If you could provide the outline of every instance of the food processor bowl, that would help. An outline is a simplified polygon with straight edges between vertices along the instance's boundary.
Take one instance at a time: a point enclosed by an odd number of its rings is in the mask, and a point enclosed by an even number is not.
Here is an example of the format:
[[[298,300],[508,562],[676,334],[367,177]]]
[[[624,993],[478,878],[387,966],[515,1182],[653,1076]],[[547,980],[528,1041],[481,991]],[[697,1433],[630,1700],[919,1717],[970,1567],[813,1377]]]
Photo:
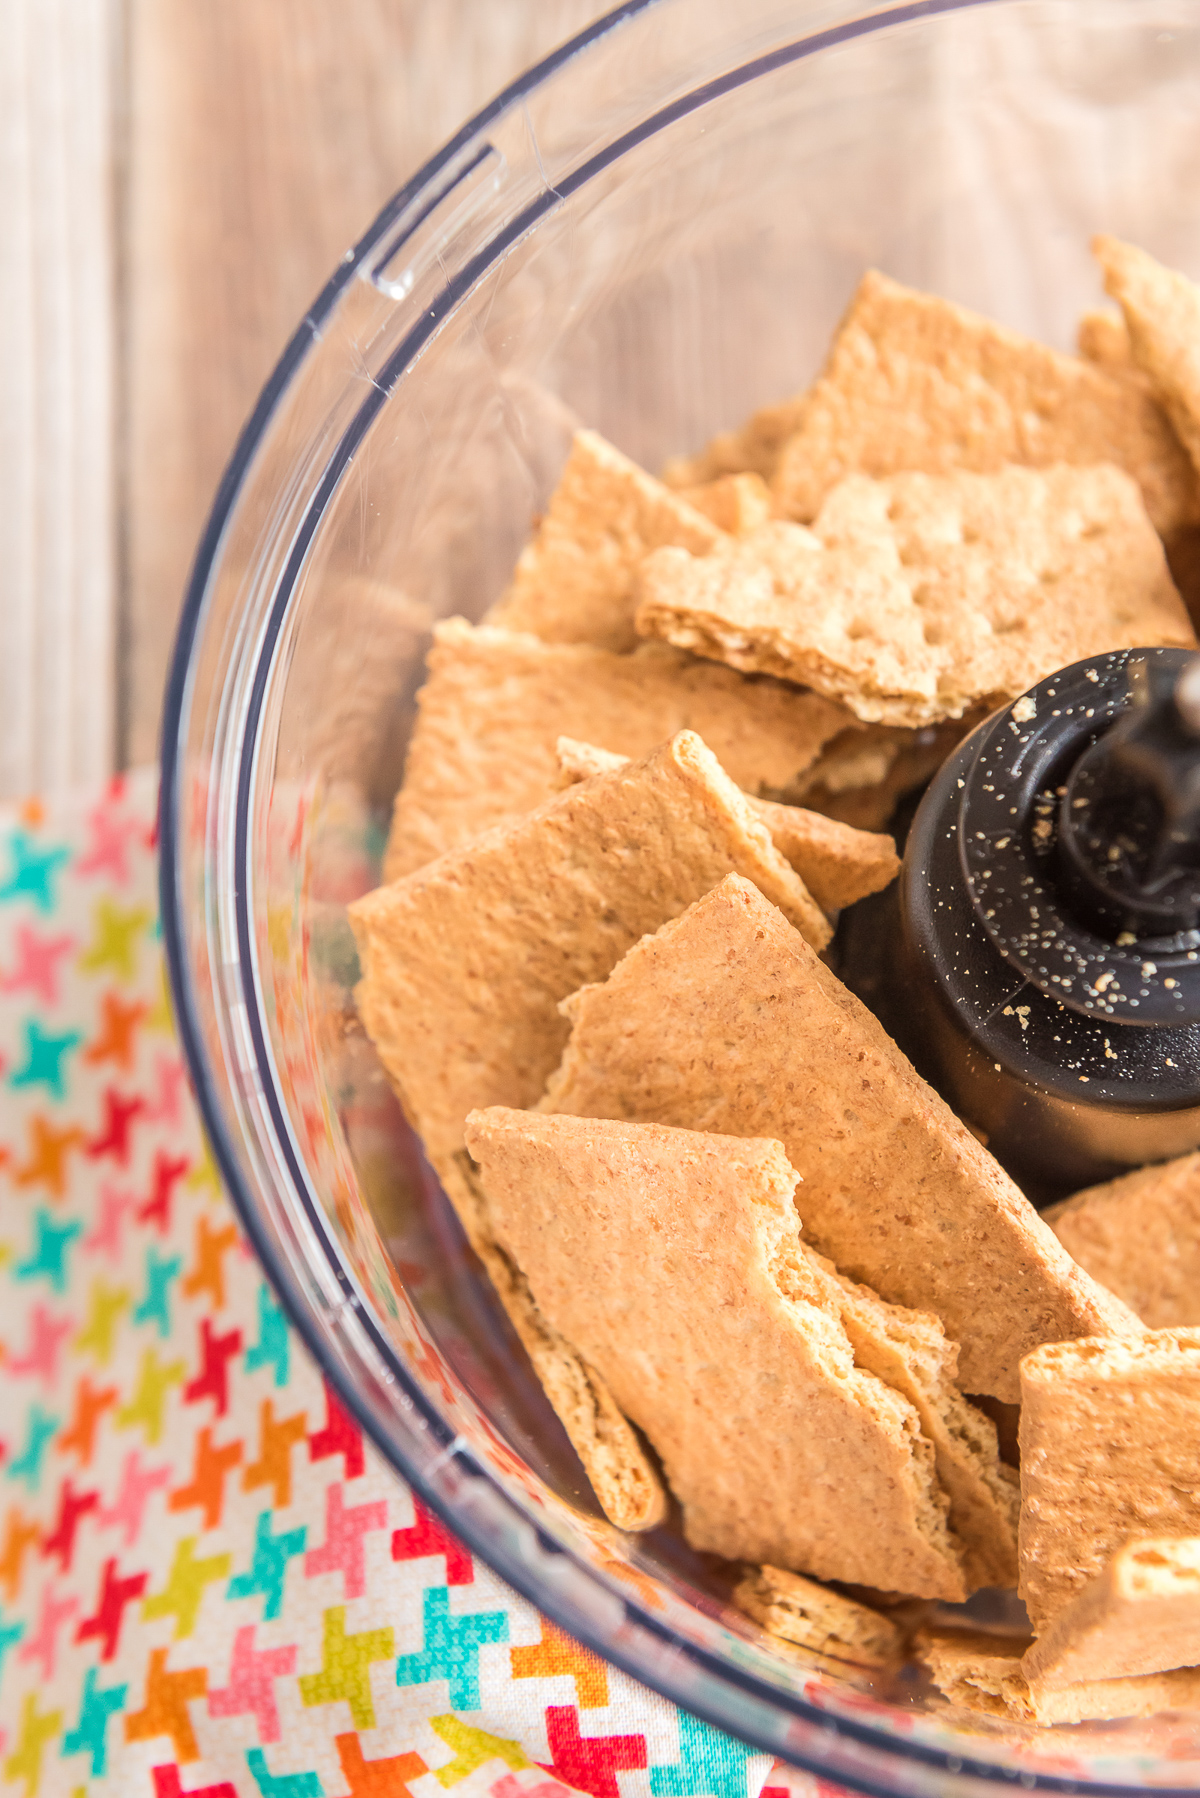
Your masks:
[[[375,884],[432,623],[455,613],[476,620],[500,594],[582,423],[651,469],[810,381],[858,277],[871,265],[1069,350],[1078,316],[1101,297],[1086,245],[1097,228],[1133,239],[1175,266],[1200,269],[1200,9],[1199,0],[919,0],[878,7],[840,0],[629,0],[496,99],[400,191],[344,260],[296,332],[237,446],[198,553],[167,695],[162,804],[163,925],[180,1027],[219,1170],[286,1308],[334,1388],[385,1456],[473,1550],[568,1632],[695,1714],[828,1779],[876,1793],[968,1794],[1001,1784],[1098,1793],[1200,1786],[1200,1716],[1038,1730],[949,1709],[915,1668],[886,1681],[786,1649],[731,1606],[733,1571],[688,1549],[675,1525],[633,1538],[609,1525],[411,1133],[355,1013],[356,955],[345,906]],[[985,1625],[1002,1601],[982,1593],[967,1614]]]

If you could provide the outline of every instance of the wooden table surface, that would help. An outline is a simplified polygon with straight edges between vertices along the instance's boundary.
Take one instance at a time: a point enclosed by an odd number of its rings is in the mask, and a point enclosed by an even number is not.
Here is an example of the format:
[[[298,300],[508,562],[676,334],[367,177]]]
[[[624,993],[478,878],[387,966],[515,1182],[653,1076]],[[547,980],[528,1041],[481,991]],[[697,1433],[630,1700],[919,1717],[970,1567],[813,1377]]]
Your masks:
[[[240,427],[285,341],[339,258],[389,196],[458,125],[529,64],[608,9],[596,0],[288,0],[10,0],[0,11],[0,189],[10,197],[0,235],[0,798],[73,783],[155,756],[164,675],[190,559],[220,473]]]

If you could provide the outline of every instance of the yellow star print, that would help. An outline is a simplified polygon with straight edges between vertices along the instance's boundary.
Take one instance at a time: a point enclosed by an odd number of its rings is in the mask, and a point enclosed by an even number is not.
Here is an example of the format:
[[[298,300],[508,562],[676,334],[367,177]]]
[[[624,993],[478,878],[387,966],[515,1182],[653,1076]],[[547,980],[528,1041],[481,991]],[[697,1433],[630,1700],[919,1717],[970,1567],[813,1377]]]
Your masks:
[[[149,907],[139,906],[124,910],[105,898],[99,898],[93,910],[94,940],[81,955],[78,964],[81,970],[93,971],[110,965],[121,982],[130,982],[136,977],[136,959],[135,940],[153,920]]]
[[[118,1428],[126,1428],[141,1424],[147,1445],[155,1445],[161,1438],[165,1400],[170,1386],[181,1383],[185,1374],[185,1363],[181,1358],[165,1365],[160,1364],[154,1348],[144,1351],[138,1387],[131,1400],[117,1411],[115,1420]]]
[[[108,1288],[102,1277],[96,1277],[91,1286],[91,1308],[88,1320],[75,1338],[74,1347],[82,1352],[90,1350],[97,1365],[106,1367],[111,1357],[116,1321],[120,1313],[130,1302],[130,1292],[124,1288]]]

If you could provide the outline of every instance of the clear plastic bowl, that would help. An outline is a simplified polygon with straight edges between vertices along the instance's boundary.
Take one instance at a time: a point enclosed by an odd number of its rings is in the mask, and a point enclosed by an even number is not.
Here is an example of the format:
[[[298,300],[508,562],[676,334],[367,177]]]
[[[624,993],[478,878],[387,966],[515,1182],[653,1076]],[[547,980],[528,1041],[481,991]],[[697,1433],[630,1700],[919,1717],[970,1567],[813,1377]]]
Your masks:
[[[300,324],[237,447],[198,555],[167,697],[162,821],[164,926],[180,1024],[220,1171],[285,1305],[334,1387],[388,1458],[479,1555],[570,1633],[700,1716],[825,1777],[876,1793],[969,1793],[997,1783],[1091,1791],[1200,1786],[1200,1716],[1041,1731],[949,1718],[916,1676],[881,1687],[804,1667],[728,1605],[729,1578],[667,1531],[626,1539],[605,1519],[411,1135],[353,1012],[355,954],[343,907],[374,882],[432,619],[458,612],[475,619],[500,592],[582,421],[651,468],[809,380],[858,277],[871,264],[1069,349],[1078,314],[1100,298],[1086,243],[1097,227],[1130,237],[1180,267],[1200,263],[1200,4],[1193,0],[922,0],[864,13],[848,0],[632,0],[523,78],[474,120],[388,205]]]

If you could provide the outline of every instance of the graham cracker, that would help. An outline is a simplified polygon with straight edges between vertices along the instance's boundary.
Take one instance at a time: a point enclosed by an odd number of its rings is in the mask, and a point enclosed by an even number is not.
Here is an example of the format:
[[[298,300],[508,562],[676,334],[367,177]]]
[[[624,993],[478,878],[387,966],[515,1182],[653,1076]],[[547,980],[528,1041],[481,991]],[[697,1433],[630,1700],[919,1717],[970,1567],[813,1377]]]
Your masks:
[[[823,964],[777,909],[747,879],[726,878],[682,916],[637,944],[604,982],[577,991],[561,1008],[571,1027],[571,1040],[541,1104],[545,1111],[654,1122],[779,1140],[804,1181],[798,1201],[806,1240],[890,1302],[936,1314],[960,1349],[959,1384],[965,1390],[1016,1400],[1020,1356],[1041,1342],[1141,1327],[1128,1309],[1077,1267],[1011,1180],[914,1070],[877,1021]]]
[[[1077,343],[1080,356],[1117,376],[1145,382],[1146,378],[1135,364],[1128,330],[1121,314],[1103,310],[1094,310],[1083,314],[1078,328]]]
[[[1200,1665],[1200,1538],[1129,1541],[1115,1553],[1102,1572],[1054,1617],[1047,1630],[1023,1656],[1022,1669],[1031,1685],[1047,1691],[1098,1679],[1126,1678]]]
[[[542,803],[557,786],[556,740],[563,732],[637,759],[684,728],[697,730],[734,782],[748,792],[784,797],[802,784],[825,744],[845,726],[849,715],[826,700],[773,680],[748,681],[737,673],[656,643],[624,656],[583,644],[558,644],[454,619],[437,626],[384,861],[384,880],[395,880],[506,819],[515,817]]]
[[[772,484],[779,513],[806,523],[816,516],[830,490],[850,473],[881,477],[908,470],[943,475],[960,469],[989,474],[1010,463],[1028,466],[1115,464],[1137,482],[1155,528],[1167,538],[1200,516],[1196,477],[1163,411],[1146,391],[1094,364],[1053,350],[943,299],[907,288],[872,270],[864,276],[835,338],[821,377],[805,400],[799,427],[779,453]]]
[[[744,535],[767,522],[772,515],[773,508],[770,490],[760,474],[750,472],[728,474],[701,485],[679,489],[680,497],[706,516],[722,531],[735,536]]]
[[[749,804],[767,826],[776,847],[794,868],[823,910],[829,915],[890,884],[899,873],[900,863],[892,837],[853,829],[812,811],[750,797]],[[559,737],[557,747],[562,785],[622,766],[626,758],[567,737]]]
[[[875,1374],[914,1405],[924,1434],[934,1447],[938,1478],[950,1501],[949,1524],[961,1547],[965,1581],[970,1592],[983,1587],[1006,1587],[1016,1584],[1020,1488],[1016,1472],[1000,1462],[996,1426],[962,1395],[955,1384],[957,1348],[947,1340],[940,1320],[931,1314],[883,1302],[875,1292],[838,1274],[833,1264],[804,1245],[810,1260],[820,1263],[831,1289],[824,1303],[837,1311],[854,1349],[857,1364]]]
[[[485,622],[513,631],[528,632],[554,642],[587,642],[617,652],[636,648],[634,581],[638,562],[653,547],[673,543],[701,555],[721,543],[725,534],[699,512],[592,431],[577,431],[562,476],[535,534],[519,556],[510,587],[490,611]]]
[[[797,871],[823,910],[833,914],[868,894],[883,890],[897,877],[901,867],[892,836],[858,829],[807,809],[754,798],[751,803],[770,831],[774,844]]]
[[[1135,484],[1115,466],[1010,468],[990,474],[851,476],[829,493],[812,528],[777,522],[700,559],[677,547],[657,550],[642,565],[638,630],[737,668],[793,680],[843,704],[866,722],[916,727],[960,716],[973,705],[1015,697],[1057,668],[1094,654],[1137,645],[1193,645],[1194,634]]]
[[[1141,1169],[1108,1183],[1084,1190],[1042,1214],[1073,1258],[1099,1282],[1120,1296],[1150,1329],[1200,1325],[1200,1152]]]
[[[961,718],[918,730],[896,729],[857,722],[830,742],[813,766],[795,802],[858,829],[874,833],[886,829],[900,800],[926,783],[948,755],[984,715],[982,708],[972,708]]]
[[[751,1569],[734,1590],[734,1603],[775,1637],[823,1655],[833,1661],[874,1668],[894,1667],[904,1659],[904,1635],[894,1622],[875,1611],[805,1577],[770,1565]]]
[[[569,1031],[557,1003],[586,981],[602,979],[641,936],[685,909],[733,868],[762,885],[823,947],[829,924],[742,796],[695,733],[682,732],[643,760],[568,789],[514,822],[497,827],[393,884],[378,889],[348,907],[364,972],[355,993],[359,1014],[434,1164],[462,1148],[462,1121],[479,1104],[533,1105],[560,1056]]]
[[[1030,1684],[1022,1671],[1022,1643],[978,1632],[941,1632],[925,1628],[914,1638],[917,1655],[927,1666],[936,1685],[952,1704],[979,1713],[1020,1723],[1050,1725],[1148,1716],[1161,1711],[1193,1709],[1200,1705],[1200,1668],[1191,1668],[1139,1677],[1091,1681],[1054,1690]]]
[[[606,1516],[617,1528],[638,1532],[654,1528],[666,1518],[667,1500],[657,1469],[595,1368],[589,1366],[541,1313],[520,1269],[496,1239],[485,1199],[469,1156],[464,1151],[438,1160],[436,1170],[512,1323],[549,1400],[576,1451]]]
[[[1105,234],[1093,238],[1092,249],[1102,269],[1107,291],[1122,307],[1135,363],[1147,375],[1157,398],[1165,408],[1194,466],[1200,468],[1200,288],[1181,273],[1165,267],[1144,251]]]
[[[498,1237],[524,1272],[542,1313],[602,1376],[620,1408],[653,1442],[683,1513],[683,1533],[693,1547],[734,1560],[768,1561],[823,1577],[890,1584],[918,1596],[966,1595],[932,1456],[913,1407],[876,1377],[857,1368],[849,1341],[834,1317],[793,1291],[791,1265],[800,1253],[792,1196],[797,1179],[779,1143],[493,1108],[471,1113],[466,1133]]]
[[[1200,1529],[1200,1330],[1173,1330],[1120,1338],[1048,1343],[1026,1356],[1021,1367],[1021,1452],[1020,1593],[1038,1633],[1089,1583],[1100,1576],[1111,1555],[1130,1540],[1160,1536],[1191,1537]]]
[[[677,490],[684,490],[728,476],[746,472],[755,473],[766,482],[772,480],[781,449],[801,426],[807,395],[800,395],[759,408],[738,429],[715,436],[704,449],[694,456],[674,458],[665,465],[662,478],[665,484]]]

